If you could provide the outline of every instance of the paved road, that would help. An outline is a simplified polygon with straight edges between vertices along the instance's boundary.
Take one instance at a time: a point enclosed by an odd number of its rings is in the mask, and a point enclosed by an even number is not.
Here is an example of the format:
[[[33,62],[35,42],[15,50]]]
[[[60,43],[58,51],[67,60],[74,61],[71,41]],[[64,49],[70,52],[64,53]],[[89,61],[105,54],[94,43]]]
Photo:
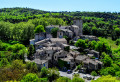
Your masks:
[[[69,74],[67,74],[67,72],[58,71],[60,72],[60,76],[68,77],[68,78],[72,79],[73,77],[73,73]],[[84,74],[85,75],[93,77],[94,76],[92,76],[89,74],[87,74],[79,73],[81,78],[83,78]],[[86,82],[90,82],[91,80],[84,79],[85,81]],[[97,76],[96,75],[95,80],[99,78],[101,76]]]
[[[72,72],[71,74],[67,74],[67,72],[58,71],[60,72],[60,76],[68,77],[68,78],[72,79]]]

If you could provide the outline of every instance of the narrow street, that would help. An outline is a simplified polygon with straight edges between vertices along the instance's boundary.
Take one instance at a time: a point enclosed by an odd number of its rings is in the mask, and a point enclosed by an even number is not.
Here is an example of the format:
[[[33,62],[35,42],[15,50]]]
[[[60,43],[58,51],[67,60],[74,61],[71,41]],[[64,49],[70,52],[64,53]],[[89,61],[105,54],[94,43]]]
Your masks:
[[[67,72],[58,71],[60,72],[60,76],[68,77],[68,78],[72,79],[73,77],[73,73],[69,74],[67,74]],[[89,74],[87,74],[79,73],[81,79],[82,77],[85,81],[86,82],[90,82],[91,80],[84,79],[83,76],[86,76],[84,75],[92,77],[94,77]],[[100,76],[95,76],[95,79],[94,80],[98,79]]]

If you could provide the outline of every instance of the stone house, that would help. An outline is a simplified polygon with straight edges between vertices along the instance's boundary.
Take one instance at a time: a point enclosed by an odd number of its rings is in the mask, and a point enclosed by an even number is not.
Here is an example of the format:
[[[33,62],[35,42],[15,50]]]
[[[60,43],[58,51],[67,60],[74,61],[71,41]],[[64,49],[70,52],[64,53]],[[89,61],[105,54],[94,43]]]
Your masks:
[[[60,29],[57,33],[57,37],[62,38],[64,37],[62,36],[68,36],[66,37],[72,38],[73,36],[73,32],[71,30],[67,29]]]
[[[79,54],[80,56],[80,52],[76,51],[70,51],[70,55],[74,58],[76,58]]]
[[[58,61],[59,58],[66,58],[68,53],[67,51],[61,50],[57,52],[54,54],[54,60],[57,61]]]
[[[35,62],[39,70],[41,70],[43,67],[48,68],[48,60],[41,60],[36,58],[36,59],[31,62]]]
[[[75,58],[75,63],[78,65],[82,63],[82,62],[88,58],[86,55],[80,55]]]
[[[49,42],[49,39],[45,39],[37,42],[35,42],[35,48],[36,50],[41,48],[44,47],[43,45],[48,42]]]
[[[98,52],[94,50],[90,50],[89,49],[88,54],[93,54],[95,56],[93,57],[99,58],[99,52]]]
[[[87,59],[83,61],[83,67],[87,68],[89,71],[96,70],[102,68],[102,64],[103,66],[102,62],[99,61],[94,59]]]
[[[66,62],[69,67],[67,68],[73,69],[75,66],[74,58],[68,54],[67,57],[63,58],[59,58],[63,61]]]

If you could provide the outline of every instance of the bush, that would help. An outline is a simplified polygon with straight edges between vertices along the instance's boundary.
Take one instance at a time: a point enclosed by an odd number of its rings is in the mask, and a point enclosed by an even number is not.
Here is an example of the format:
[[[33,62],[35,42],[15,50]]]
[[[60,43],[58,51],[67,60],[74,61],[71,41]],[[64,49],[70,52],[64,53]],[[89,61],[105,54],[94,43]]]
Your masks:
[[[80,63],[77,67],[77,71],[78,70],[81,68],[81,64]]]
[[[117,44],[115,45],[119,45],[120,43],[120,39],[117,39],[115,43]]]
[[[58,78],[56,82],[71,82],[71,80],[69,78],[65,77],[61,77],[59,78]]]
[[[76,47],[81,47],[79,48],[85,49],[89,46],[88,45],[85,40],[79,39],[75,44]]]
[[[53,38],[57,38],[57,33],[59,29],[59,28],[56,27],[51,30],[51,35],[52,33]]]
[[[3,58],[0,62],[0,67],[4,67],[9,64],[8,60],[5,58]]]
[[[97,76],[97,73],[94,71],[92,71],[91,74],[93,76]]]
[[[39,82],[39,79],[37,75],[35,74],[30,73],[26,75],[26,77],[25,75],[21,81],[22,82]]]
[[[45,30],[43,26],[42,25],[38,25],[37,28],[36,26],[34,32],[36,33],[45,32]]]
[[[32,73],[37,73],[38,69],[36,63],[32,62],[27,62],[26,64],[26,68]]]
[[[75,76],[72,80],[72,82],[85,82],[82,78],[76,77]]]
[[[48,82],[48,79],[46,78],[40,78],[39,82]]]

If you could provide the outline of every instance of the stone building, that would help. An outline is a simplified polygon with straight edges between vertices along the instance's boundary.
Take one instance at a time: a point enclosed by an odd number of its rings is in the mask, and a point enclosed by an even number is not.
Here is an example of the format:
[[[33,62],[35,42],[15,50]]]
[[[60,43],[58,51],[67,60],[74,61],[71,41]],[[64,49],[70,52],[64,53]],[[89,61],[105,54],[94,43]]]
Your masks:
[[[101,69],[103,65],[104,64],[100,61],[93,59],[87,59],[83,61],[83,67],[87,68],[89,71]]]
[[[76,29],[76,32],[78,32],[79,36],[83,35],[82,31],[83,27],[83,21],[78,19],[73,21],[73,25],[75,25],[79,27],[79,33]]]

